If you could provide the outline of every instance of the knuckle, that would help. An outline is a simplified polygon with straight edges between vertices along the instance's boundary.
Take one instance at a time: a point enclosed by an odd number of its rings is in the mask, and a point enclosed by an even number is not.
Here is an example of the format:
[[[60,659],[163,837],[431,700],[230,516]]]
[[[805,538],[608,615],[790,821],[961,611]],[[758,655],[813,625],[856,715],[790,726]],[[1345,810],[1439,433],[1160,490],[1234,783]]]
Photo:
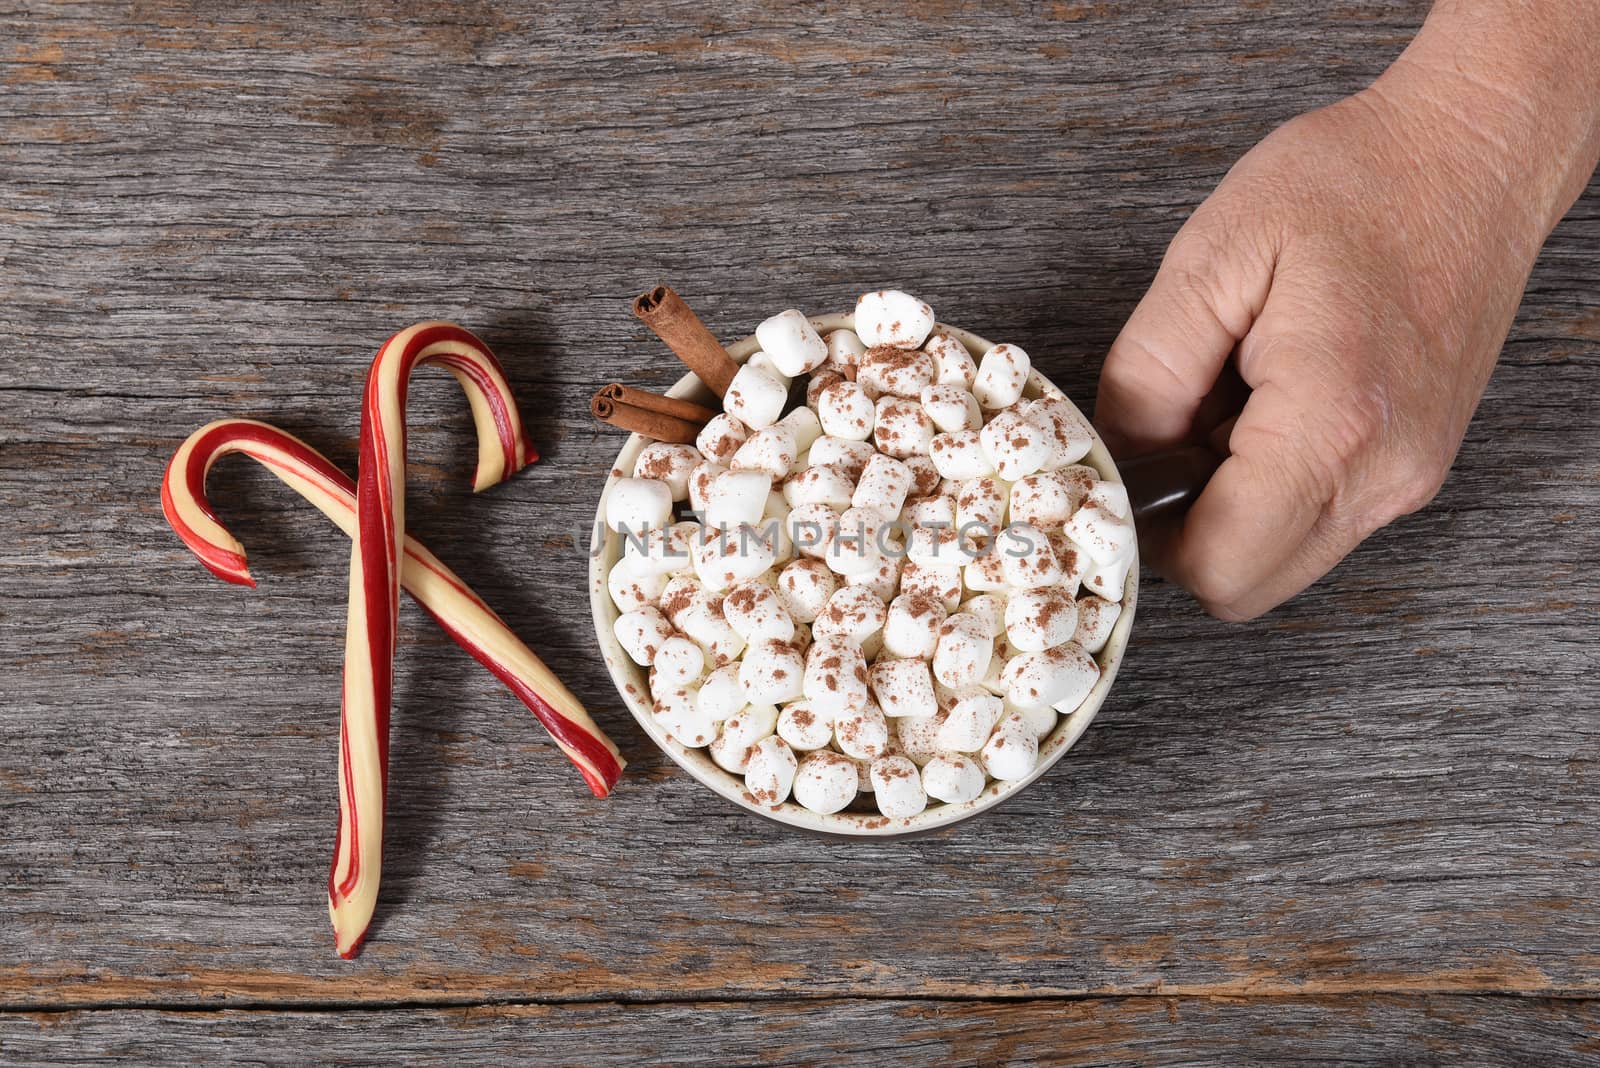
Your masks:
[[[1186,584],[1190,592],[1206,611],[1214,615],[1241,600],[1250,592],[1250,584],[1245,577],[1223,566],[1220,561],[1201,560],[1195,561],[1187,577]]]
[[[1448,472],[1448,464],[1430,455],[1413,452],[1402,459],[1394,476],[1391,494],[1393,513],[1390,519],[1415,512],[1427,506],[1437,495],[1444,483]]]

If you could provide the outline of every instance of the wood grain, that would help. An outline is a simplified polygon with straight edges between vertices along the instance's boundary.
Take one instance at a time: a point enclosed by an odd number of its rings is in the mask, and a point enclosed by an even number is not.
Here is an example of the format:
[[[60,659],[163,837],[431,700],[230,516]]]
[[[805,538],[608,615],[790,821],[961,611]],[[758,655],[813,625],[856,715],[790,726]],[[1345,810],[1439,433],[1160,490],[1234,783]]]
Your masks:
[[[892,999],[790,1006],[846,1033],[877,1012],[915,1022],[922,997],[1394,995],[1372,1001],[1371,1030],[1401,1037],[1446,993],[1600,993],[1598,558],[1600,554],[1599,212],[1592,194],[1553,235],[1453,477],[1433,506],[1378,535],[1308,595],[1253,627],[1216,624],[1170,587],[1147,590],[1126,672],[1078,750],[1001,812],[926,841],[846,845],[795,837],[721,805],[655,753],[615,698],[592,639],[581,575],[598,482],[621,441],[586,417],[588,393],[608,379],[660,390],[678,369],[627,310],[634,293],[668,280],[729,340],[777,308],[840,309],[865,287],[894,282],[928,298],[942,318],[1023,345],[1054,380],[1087,404],[1105,347],[1149,280],[1168,236],[1240,153],[1281,120],[1361,87],[1404,46],[1425,4],[922,4],[911,16],[843,5],[513,5],[462,2],[302,8],[153,2],[117,9],[68,2],[0,9],[0,534],[0,658],[7,742],[0,749],[0,1000],[7,1010],[97,1006],[125,1011],[50,1018],[108,1051],[158,1008],[773,998]],[[214,474],[215,502],[250,550],[260,590],[229,589],[206,576],[164,527],[156,494],[163,463],[187,431],[223,413],[271,419],[353,467],[359,385],[375,346],[404,323],[439,315],[476,329],[502,354],[545,459],[505,488],[470,496],[470,420],[453,384],[420,378],[413,389],[410,527],[464,575],[563,676],[633,761],[615,797],[595,802],[525,712],[408,604],[397,680],[390,852],[375,938],[354,965],[332,957],[322,893],[334,822],[333,764],[347,544],[260,471],[229,461]],[[1488,1000],[1503,1035],[1548,1012],[1549,1046],[1569,1053],[1595,1020],[1589,1006]],[[271,1031],[263,1016],[158,1017],[180,1039]],[[780,1027],[778,1009],[737,1007],[710,1014],[718,1026]],[[382,1027],[422,1028],[432,1016],[383,1014]],[[1317,1000],[1343,1029],[1361,1012]],[[982,1013],[1065,1012],[1054,1002]]]

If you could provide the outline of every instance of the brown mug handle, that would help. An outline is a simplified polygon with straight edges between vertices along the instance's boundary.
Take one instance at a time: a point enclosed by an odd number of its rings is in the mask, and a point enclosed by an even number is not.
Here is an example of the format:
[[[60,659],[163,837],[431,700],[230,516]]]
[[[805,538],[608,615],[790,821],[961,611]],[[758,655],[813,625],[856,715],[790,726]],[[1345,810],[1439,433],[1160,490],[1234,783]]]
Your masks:
[[[1137,456],[1117,463],[1117,468],[1127,488],[1134,520],[1141,526],[1151,520],[1171,517],[1182,513],[1198,496],[1224,459],[1205,446],[1191,446]]]

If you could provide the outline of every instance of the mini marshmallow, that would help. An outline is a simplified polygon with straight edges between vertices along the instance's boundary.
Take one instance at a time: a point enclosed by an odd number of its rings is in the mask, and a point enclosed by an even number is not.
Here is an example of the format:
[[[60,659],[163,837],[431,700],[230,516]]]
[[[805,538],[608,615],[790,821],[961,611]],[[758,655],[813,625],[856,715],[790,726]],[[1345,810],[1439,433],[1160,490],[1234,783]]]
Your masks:
[[[786,429],[793,435],[798,453],[806,453],[823,432],[817,414],[810,407],[800,406],[793,409],[773,426]]]
[[[1049,445],[1043,430],[1013,410],[997,413],[980,431],[981,446],[999,477],[1007,481],[1014,481],[1038,471],[1049,455]]]
[[[680,522],[664,528],[654,528],[639,541],[632,532],[625,537],[624,559],[634,561],[633,566],[643,573],[665,574],[687,572],[693,565],[691,546],[700,529],[699,524],[692,522]]]
[[[607,526],[613,530],[641,535],[646,531],[659,529],[667,526],[671,520],[673,497],[671,489],[666,482],[657,478],[617,478],[607,491],[605,513]]]
[[[798,764],[795,754],[779,736],[769,736],[756,743],[749,757],[745,777],[746,790],[757,804],[775,808],[787,800],[796,779]]]
[[[1006,685],[1006,696],[1011,705],[1023,709],[1054,707],[1069,712],[1078,705],[1093,687],[1100,674],[1098,666],[1091,656],[1078,646],[1069,642],[1041,652],[1023,654],[1007,662],[1001,678]]]
[[[941,477],[961,482],[993,474],[995,469],[992,459],[982,443],[981,431],[968,429],[937,434],[930,440],[929,457]]]
[[[1072,599],[1057,587],[1015,592],[1005,607],[1004,626],[1008,641],[1017,649],[1024,652],[1038,652],[1071,640],[1078,624],[1078,609]]]
[[[691,509],[696,513],[703,516],[707,508],[710,490],[717,476],[723,473],[726,469],[725,465],[708,461],[699,465],[691,472],[688,482],[688,499]]]
[[[620,612],[625,613],[653,605],[658,601],[668,580],[666,575],[641,569],[639,560],[635,557],[625,557],[614,564],[607,575],[607,586],[609,594]]]
[[[825,815],[841,811],[853,800],[857,792],[858,773],[854,762],[849,758],[827,750],[820,750],[809,754],[800,762],[793,784],[793,794],[795,801],[810,811]]]
[[[777,578],[776,591],[780,601],[791,618],[800,623],[810,623],[815,620],[839,585],[838,580],[825,564],[815,559],[801,558],[785,566]]]
[[[685,636],[674,634],[661,644],[651,665],[650,686],[652,694],[670,691],[698,683],[705,670],[705,657],[699,646]]]
[[[974,591],[987,592],[1004,590],[1006,585],[1001,558],[991,549],[988,553],[981,555],[963,569],[962,579],[967,588]]]
[[[763,370],[752,361],[742,366],[734,376],[724,398],[724,409],[752,429],[766,428],[776,422],[782,414],[788,397],[788,384]]]
[[[869,704],[868,679],[865,662],[859,643],[843,636],[818,635],[806,655],[802,687],[803,695],[817,713],[831,722],[840,716],[860,711]]]
[[[904,755],[919,765],[925,764],[938,753],[937,734],[947,718],[947,713],[942,710],[931,716],[915,717],[902,717],[894,721],[895,739]]]
[[[839,466],[852,481],[857,480],[876,451],[871,444],[863,440],[849,440],[838,436],[828,435],[817,440],[810,450],[810,462],[812,466],[833,464]]]
[[[867,346],[855,332],[847,329],[831,331],[824,339],[827,355],[825,367],[834,369],[844,378],[853,378],[861,356],[866,352]]]
[[[1031,362],[1027,354],[1016,345],[1000,344],[988,349],[979,362],[971,389],[982,407],[991,410],[1007,408],[1021,398],[1031,367]]]
[[[1083,503],[1094,505],[1104,511],[1121,519],[1128,520],[1131,516],[1131,504],[1126,486],[1122,483],[1100,480],[1093,483],[1085,495]]]
[[[826,548],[824,559],[832,571],[845,576],[871,572],[877,569],[885,554],[882,516],[871,510],[853,507],[838,516],[838,528]]]
[[[903,519],[914,527],[954,528],[956,513],[954,498],[945,494],[909,499],[904,506]]]
[[[898,516],[913,483],[913,475],[905,464],[890,457],[879,454],[868,461],[855,487],[850,503],[857,508],[873,508],[887,516]]]
[[[1021,405],[1021,411],[1030,421],[1044,430],[1049,446],[1049,454],[1041,469],[1053,470],[1077,463],[1091,450],[1095,438],[1088,423],[1063,396],[1047,396]]]
[[[1082,585],[1093,593],[1109,600],[1119,601],[1123,598],[1126,581],[1137,555],[1130,552],[1128,555],[1110,564],[1102,566],[1089,561],[1082,572]]]
[[[1023,778],[1033,770],[1038,760],[1038,742],[1033,731],[1013,712],[1003,720],[982,748],[981,759],[986,771],[991,777],[1004,781],[1013,781]]]
[[[795,506],[784,520],[787,533],[797,554],[808,557],[825,558],[839,531],[839,514],[827,504],[819,502]]]
[[[979,429],[983,426],[982,412],[976,398],[966,390],[956,385],[935,384],[925,387],[920,394],[920,402],[937,429],[946,433]]]
[[[902,594],[889,603],[883,630],[883,648],[889,655],[901,658],[930,658],[937,646],[940,627],[948,614],[941,602],[924,595]]]
[[[918,401],[885,395],[877,401],[873,434],[873,441],[879,451],[893,457],[902,459],[910,456],[928,454],[934,435],[934,428],[931,420]]]
[[[876,569],[857,573],[846,577],[847,584],[861,586],[869,590],[882,601],[886,603],[894,598],[899,586],[901,569],[903,561],[898,554],[885,554]]]
[[[1048,537],[1062,571],[1062,576],[1056,587],[1069,596],[1076,597],[1087,570],[1094,565],[1092,560],[1063,534],[1051,533]]]
[[[846,585],[839,588],[830,598],[813,623],[814,634],[819,638],[823,636],[843,637],[859,643],[882,629],[887,617],[886,605],[871,590],[859,585]]]
[[[850,381],[840,381],[823,390],[817,399],[817,414],[822,430],[826,435],[844,440],[863,441],[872,436],[876,417],[876,405],[860,384]]]
[[[729,528],[758,522],[764,514],[773,479],[769,472],[754,470],[728,471],[716,475],[707,494],[705,516],[707,528]]]
[[[749,429],[736,417],[726,413],[719,413],[708,421],[696,437],[695,446],[706,459],[725,466],[749,437]]]
[[[892,818],[909,818],[923,812],[927,805],[927,795],[924,791],[919,770],[913,761],[902,755],[886,755],[874,760],[870,767],[874,795],[880,812]]]
[[[774,481],[783,479],[787,476],[798,454],[794,435],[788,428],[776,425],[752,433],[730,462],[731,471],[757,471],[765,473]]]
[[[674,502],[686,500],[689,474],[702,462],[702,456],[693,446],[663,442],[651,442],[642,449],[634,465],[633,477],[660,480],[667,484]]]
[[[912,473],[913,477],[912,493],[918,496],[929,496],[935,493],[942,477],[928,455],[918,454],[900,459]]]
[[[888,395],[909,399],[919,399],[924,388],[934,383],[935,371],[932,358],[921,352],[888,345],[871,347],[861,359],[857,371],[857,380],[869,394]]]
[[[710,754],[718,766],[734,774],[744,775],[756,743],[773,734],[779,713],[776,707],[769,705],[748,705],[738,714],[724,721],[721,734],[711,743]]]
[[[919,658],[881,659],[867,670],[872,690],[884,714],[892,718],[933,716],[938,710],[933,684],[927,661]]]
[[[1009,514],[1013,521],[1025,523],[1041,528],[1060,528],[1070,517],[1079,502],[1070,483],[1056,472],[1041,472],[1022,477],[1011,486],[1009,502]]]
[[[773,587],[757,579],[749,579],[734,585],[725,596],[722,603],[723,614],[729,626],[750,644],[770,638],[788,642],[794,636],[794,624]]]
[[[923,349],[934,361],[936,384],[956,386],[965,391],[970,391],[976,379],[977,366],[970,353],[962,343],[950,335],[941,332],[930,336]]]
[[[896,290],[880,290],[861,295],[858,299],[855,314],[855,333],[866,346],[889,345],[907,349],[918,349],[935,326],[934,313],[930,306],[907,293]]]
[[[971,615],[983,621],[991,639],[999,637],[1006,630],[1004,621],[1007,608],[1007,600],[1003,594],[991,593],[980,593],[964,601],[958,609],[958,613]]]
[[[1097,595],[1089,595],[1077,600],[1077,627],[1071,639],[1088,653],[1097,655],[1103,650],[1122,611],[1122,604]]]
[[[854,488],[850,480],[838,465],[827,464],[809,467],[786,480],[781,491],[790,508],[819,503],[842,510],[851,504]]]
[[[792,643],[770,639],[747,646],[740,668],[740,685],[747,700],[754,704],[774,705],[801,697],[804,666],[802,656]]]
[[[901,571],[900,590],[902,594],[920,595],[928,597],[943,605],[947,611],[952,612],[957,608],[961,597],[963,582],[963,569],[958,567],[927,567],[907,561]]]
[[[857,788],[859,793],[872,794],[874,790],[870,776],[871,761],[857,759],[853,761],[856,766],[858,775]],[[898,747],[891,733],[889,747],[884,755],[898,755]]]
[[[907,558],[920,567],[931,568],[962,568],[975,557],[976,553],[960,536],[954,528],[915,527],[912,531],[907,546]]]
[[[1094,498],[1095,490],[1091,490],[1089,496],[1066,523],[1063,530],[1073,543],[1082,548],[1096,565],[1106,566],[1133,554],[1136,538],[1133,523],[1102,506]]]
[[[833,737],[833,727],[829,718],[815,711],[809,702],[797,701],[785,706],[780,713],[777,725],[777,735],[795,751],[808,751],[824,748]]]
[[[657,722],[673,740],[688,748],[699,748],[708,745],[717,737],[717,724],[699,710],[695,687],[680,687],[664,694],[654,702],[654,712]]]
[[[791,378],[801,375],[821,366],[827,358],[829,349],[802,312],[790,308],[765,320],[756,329],[755,335],[762,350],[769,355],[778,369]]]
[[[974,758],[958,753],[940,753],[928,761],[922,768],[922,783],[928,796],[946,803],[961,803],[973,800],[982,793],[986,781],[983,769]]]
[[[1005,525],[1009,492],[1003,481],[994,477],[981,477],[964,482],[956,498],[956,528],[964,537],[993,538],[1001,532]]]
[[[673,610],[666,613],[674,625],[701,648],[712,666],[720,667],[729,663],[739,656],[746,646],[745,639],[730,626],[723,613],[721,600],[701,587],[684,594],[673,595]],[[664,593],[663,603],[667,603],[668,594]]]
[[[697,705],[700,712],[714,722],[721,723],[739,714],[748,705],[738,681],[739,668],[737,664],[730,663],[713,670],[701,683],[697,698]]]
[[[746,365],[758,369],[783,386],[786,392],[793,382],[791,376],[786,375],[767,352],[759,350],[746,359]]]
[[[777,546],[769,531],[764,532],[752,524],[741,524],[732,528],[706,528],[691,544],[695,572],[707,590],[721,593],[735,584],[762,574],[776,562]]]
[[[889,748],[890,730],[884,712],[875,704],[869,703],[861,709],[835,717],[833,733],[835,741],[841,753],[856,759],[872,760],[885,754]]]
[[[952,704],[945,721],[937,733],[936,741],[940,749],[960,753],[978,753],[1004,712],[1004,703],[999,697],[983,692],[971,692],[963,695]]]
[[[809,375],[807,379],[805,394],[805,406],[814,411],[817,409],[822,392],[831,386],[847,379],[837,371],[826,367]]]
[[[949,617],[942,625],[933,660],[933,675],[944,686],[957,689],[976,684],[982,680],[990,665],[994,648],[993,642],[988,636],[983,621],[973,616],[957,614]]]
[[[1013,712],[1020,717],[1023,723],[1034,735],[1041,745],[1062,719],[1055,709],[1047,707],[1040,709],[1026,709],[1008,706],[1008,712]]]
[[[640,666],[647,667],[652,665],[661,647],[674,636],[673,627],[660,610],[651,605],[619,615],[614,624],[613,630],[618,642],[633,661]]]
[[[1048,538],[1041,530],[1028,524],[1013,523],[995,538],[994,553],[999,557],[1006,583],[1018,590],[1029,590],[1057,584],[1062,578],[1062,569]]]

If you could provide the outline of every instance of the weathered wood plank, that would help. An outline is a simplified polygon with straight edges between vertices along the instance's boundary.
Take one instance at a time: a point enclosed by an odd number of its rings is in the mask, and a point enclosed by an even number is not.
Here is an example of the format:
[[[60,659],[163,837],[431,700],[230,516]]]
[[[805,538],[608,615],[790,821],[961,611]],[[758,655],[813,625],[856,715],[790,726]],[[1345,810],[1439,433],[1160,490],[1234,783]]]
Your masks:
[[[1481,997],[1221,999],[1149,998],[998,1002],[803,1000],[782,1004],[758,1003],[535,1005],[326,1013],[90,1011],[0,1017],[0,1054],[9,1065],[63,1068],[111,1063],[299,1065],[307,1063],[441,1065],[519,1063],[600,1067],[612,1065],[940,1065],[1363,1064],[1563,1064],[1589,1062],[1600,1052],[1600,1008],[1592,1001]]]
[[[531,9],[449,2],[387,15],[153,4],[118,13],[85,3],[0,11],[0,321],[11,339],[0,367],[0,645],[7,744],[0,749],[0,1000],[10,1006],[860,994],[1590,992],[1600,989],[1596,612],[1600,490],[1600,317],[1594,305],[1600,218],[1591,195],[1553,237],[1455,475],[1434,507],[1377,537],[1312,593],[1259,626],[1224,627],[1160,585],[1145,595],[1129,670],[1077,753],[998,815],[925,842],[851,846],[799,839],[719,806],[652,750],[614,698],[588,629],[579,545],[617,440],[582,416],[586,391],[608,377],[664,386],[677,371],[625,311],[632,293],[668,277],[730,338],[791,301],[822,311],[890,279],[927,296],[945,318],[1021,342],[1075,398],[1091,398],[1100,354],[1151,274],[1165,239],[1238,153],[1281,119],[1361,86],[1401,47],[1424,7],[1210,4],[1158,12],[1144,5],[937,5],[907,21],[830,7],[665,5]],[[242,461],[218,470],[216,501],[250,549],[263,588],[251,594],[210,581],[165,529],[155,494],[163,463],[184,432],[222,413],[271,418],[352,465],[359,385],[371,349],[397,325],[436,314],[461,318],[502,352],[547,458],[513,483],[475,500],[464,491],[468,416],[448,381],[415,388],[411,524],[559,668],[635,761],[613,800],[593,802],[524,712],[408,606],[397,686],[392,847],[376,939],[355,965],[331,959],[321,892],[330,841],[345,545],[331,528]]]

